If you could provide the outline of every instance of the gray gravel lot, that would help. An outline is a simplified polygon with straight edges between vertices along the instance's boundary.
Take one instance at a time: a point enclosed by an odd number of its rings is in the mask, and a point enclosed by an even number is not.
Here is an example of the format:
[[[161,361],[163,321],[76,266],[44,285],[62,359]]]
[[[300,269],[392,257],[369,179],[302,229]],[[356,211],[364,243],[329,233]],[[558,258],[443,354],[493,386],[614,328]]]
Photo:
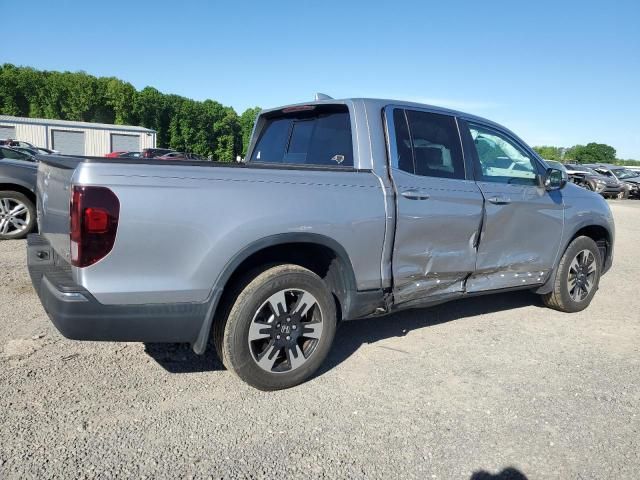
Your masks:
[[[611,202],[618,226],[615,263],[589,309],[578,314],[564,314],[543,308],[535,295],[523,292],[468,299],[437,307],[341,325],[328,364],[316,378],[294,389],[272,393],[255,391],[224,370],[213,352],[198,358],[183,346],[76,342],[65,340],[49,322],[31,287],[25,266],[25,241],[0,242],[0,478],[180,478],[277,477],[488,479],[510,467],[515,478],[601,479],[606,478],[639,478],[640,448],[640,202]]]

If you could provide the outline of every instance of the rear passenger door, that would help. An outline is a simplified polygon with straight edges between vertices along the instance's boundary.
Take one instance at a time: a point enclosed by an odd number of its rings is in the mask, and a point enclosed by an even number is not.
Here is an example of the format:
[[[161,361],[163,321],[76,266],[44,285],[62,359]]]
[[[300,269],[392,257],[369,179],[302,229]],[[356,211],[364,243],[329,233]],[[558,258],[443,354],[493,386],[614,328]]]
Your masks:
[[[473,157],[475,176],[477,183],[485,198],[485,214],[478,248],[476,272],[467,282],[467,292],[474,292],[539,284],[544,282],[556,261],[563,229],[563,202],[561,189],[549,192],[538,184],[537,176],[544,173],[545,168],[527,147],[508,132],[490,125],[459,121],[467,152]]]
[[[468,178],[456,120],[453,116],[424,110],[391,107],[385,109],[391,164],[391,173],[396,193],[397,216],[392,266],[394,281],[394,303],[399,304],[410,302],[419,303],[424,300],[458,295],[463,291],[465,278],[475,270],[477,236],[481,222],[483,198],[473,178]]]

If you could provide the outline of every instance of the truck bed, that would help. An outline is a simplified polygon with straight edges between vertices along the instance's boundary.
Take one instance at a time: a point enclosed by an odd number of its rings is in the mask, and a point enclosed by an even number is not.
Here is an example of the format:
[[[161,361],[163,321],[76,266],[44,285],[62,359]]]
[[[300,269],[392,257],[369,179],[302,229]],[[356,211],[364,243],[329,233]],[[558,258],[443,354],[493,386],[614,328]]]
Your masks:
[[[234,258],[260,241],[269,242],[282,235],[303,240],[313,238],[340,244],[351,262],[357,283],[351,287],[355,290],[381,289],[381,257],[385,241],[386,215],[385,196],[379,178],[370,171],[342,167],[324,168],[287,165],[250,165],[235,163],[171,161],[85,157],[43,156],[40,160],[38,179],[40,232],[60,257],[69,262],[71,257],[69,236],[70,196],[73,186],[100,186],[111,190],[120,200],[120,214],[114,248],[106,257],[86,268],[72,268],[73,279],[103,304],[136,304],[202,302],[211,296],[217,277]]]

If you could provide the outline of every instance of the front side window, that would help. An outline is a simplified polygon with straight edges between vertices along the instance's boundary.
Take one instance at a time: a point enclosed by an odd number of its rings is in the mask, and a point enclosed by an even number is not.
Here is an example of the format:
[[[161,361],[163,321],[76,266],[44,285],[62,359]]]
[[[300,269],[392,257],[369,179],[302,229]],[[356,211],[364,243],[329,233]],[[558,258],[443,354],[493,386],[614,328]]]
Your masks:
[[[463,179],[465,175],[464,170],[464,164],[457,126],[454,118],[447,115],[419,111],[394,109],[394,120],[398,158],[398,168],[409,173],[422,176],[446,178]]]
[[[535,162],[518,144],[502,133],[478,125],[470,124],[469,129],[476,149],[479,168],[483,181],[520,184],[535,184],[537,171]]]
[[[277,164],[286,164],[320,166],[334,166],[353,167],[353,152],[350,117],[347,107],[343,105],[321,105],[301,110],[279,112],[266,117],[264,126],[251,156],[251,162]]]

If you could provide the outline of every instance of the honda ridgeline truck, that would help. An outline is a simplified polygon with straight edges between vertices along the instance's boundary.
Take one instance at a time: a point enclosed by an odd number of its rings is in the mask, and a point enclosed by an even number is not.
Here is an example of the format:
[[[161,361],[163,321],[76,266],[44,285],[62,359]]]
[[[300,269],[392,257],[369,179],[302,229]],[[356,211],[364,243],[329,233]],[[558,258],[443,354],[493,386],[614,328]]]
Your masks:
[[[587,307],[597,291],[600,277],[612,264],[615,225],[608,204],[598,195],[569,183],[561,170],[551,168],[514,133],[488,120],[460,112],[413,103],[370,99],[327,100],[264,110],[257,119],[245,162],[238,164],[132,159],[41,157],[37,179],[39,231],[28,240],[28,262],[33,284],[50,318],[62,334],[70,339],[157,342],[189,342],[196,353],[203,354],[210,338],[226,367],[252,386],[266,391],[290,387],[310,377],[328,355],[339,322],[444,302],[468,296],[528,288],[540,294],[548,307],[574,313]]]

